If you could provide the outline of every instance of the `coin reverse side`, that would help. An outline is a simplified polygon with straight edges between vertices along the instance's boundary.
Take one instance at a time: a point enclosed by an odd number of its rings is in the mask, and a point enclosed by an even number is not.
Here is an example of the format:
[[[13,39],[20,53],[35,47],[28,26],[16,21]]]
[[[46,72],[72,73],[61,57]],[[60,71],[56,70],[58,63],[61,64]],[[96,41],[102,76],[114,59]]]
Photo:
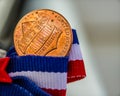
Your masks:
[[[71,47],[72,41],[72,31],[70,25],[66,19],[60,14],[57,12],[51,10],[45,9],[41,10],[35,10],[25,15],[18,23],[14,31],[14,43],[16,51],[17,51],[18,55],[22,56],[23,55],[32,55],[49,56],[66,56],[68,53]]]

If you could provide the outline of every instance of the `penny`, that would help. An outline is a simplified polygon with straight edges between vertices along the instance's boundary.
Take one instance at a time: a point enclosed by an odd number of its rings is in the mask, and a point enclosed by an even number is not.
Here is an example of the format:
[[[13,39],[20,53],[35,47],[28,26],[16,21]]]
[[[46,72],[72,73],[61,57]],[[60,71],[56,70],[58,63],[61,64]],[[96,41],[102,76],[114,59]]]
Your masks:
[[[43,9],[41,10],[35,10],[25,15],[18,23],[14,31],[14,42],[15,48],[18,54],[18,55],[22,56],[23,55],[31,55],[48,56],[66,56],[68,53],[71,47],[72,41],[73,40],[72,35],[72,31],[69,23],[68,22],[62,15],[55,11],[47,9]]]

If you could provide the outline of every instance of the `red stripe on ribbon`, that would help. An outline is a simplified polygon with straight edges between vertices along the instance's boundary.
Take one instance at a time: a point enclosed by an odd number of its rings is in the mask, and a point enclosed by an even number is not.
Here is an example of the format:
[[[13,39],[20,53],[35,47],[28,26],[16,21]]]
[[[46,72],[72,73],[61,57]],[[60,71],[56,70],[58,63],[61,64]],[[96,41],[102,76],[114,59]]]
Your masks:
[[[53,96],[66,96],[66,90],[62,90],[52,89],[48,89],[42,88],[43,90],[47,92]]]
[[[84,78],[86,75],[84,64],[83,60],[76,60],[74,61],[69,61],[68,68],[67,82],[69,83],[70,82],[76,81]]]

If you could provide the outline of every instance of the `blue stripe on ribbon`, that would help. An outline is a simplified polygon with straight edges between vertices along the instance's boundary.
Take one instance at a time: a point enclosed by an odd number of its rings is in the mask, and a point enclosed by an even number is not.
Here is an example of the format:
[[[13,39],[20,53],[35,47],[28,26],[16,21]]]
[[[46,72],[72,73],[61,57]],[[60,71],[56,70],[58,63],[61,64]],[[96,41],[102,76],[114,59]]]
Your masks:
[[[73,44],[79,44],[79,43],[76,31],[75,29],[72,29],[73,35]]]
[[[67,72],[68,57],[52,57],[38,56],[34,56],[30,55],[32,56],[19,56],[11,57],[9,64],[7,68],[7,70],[10,74],[10,72],[14,72],[29,71],[35,71],[50,72]]]

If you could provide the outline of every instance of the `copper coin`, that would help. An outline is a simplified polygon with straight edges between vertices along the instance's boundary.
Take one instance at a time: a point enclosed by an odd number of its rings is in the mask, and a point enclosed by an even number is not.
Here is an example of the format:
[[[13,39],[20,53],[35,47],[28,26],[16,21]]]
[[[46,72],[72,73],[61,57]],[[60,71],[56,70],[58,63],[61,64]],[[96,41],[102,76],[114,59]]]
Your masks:
[[[70,25],[66,19],[60,14],[57,12],[48,9],[44,9],[42,10],[35,10],[25,15],[18,23],[15,29],[14,34],[14,42],[15,48],[18,54],[18,55],[22,56],[23,55],[32,55],[49,56],[66,56],[68,53],[72,43],[72,31]]]

